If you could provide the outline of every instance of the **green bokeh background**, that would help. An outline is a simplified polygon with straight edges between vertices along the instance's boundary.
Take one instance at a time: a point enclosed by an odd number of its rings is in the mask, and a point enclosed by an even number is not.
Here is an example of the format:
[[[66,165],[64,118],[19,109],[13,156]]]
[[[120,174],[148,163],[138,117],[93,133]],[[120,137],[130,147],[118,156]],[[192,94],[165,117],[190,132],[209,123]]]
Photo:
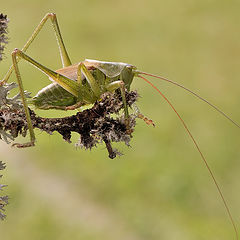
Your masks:
[[[4,143],[0,143],[0,159],[7,163],[7,169],[4,173],[3,183],[8,183],[7,194],[11,197],[7,212],[8,218],[0,224],[0,238],[6,240],[82,239],[86,240],[105,239],[150,240],[161,239],[176,240],[234,239],[233,230],[217,191],[197,152],[178,119],[161,97],[140,79],[136,79],[131,88],[138,90],[141,96],[138,104],[143,113],[155,121],[157,127],[153,128],[139,120],[131,144],[131,148],[116,144],[125,155],[115,160],[109,160],[104,145],[90,151],[76,150],[72,144],[65,143],[57,133],[50,136],[37,130],[37,146],[30,149],[14,149]],[[228,113],[235,119],[240,121],[239,106],[240,83],[239,79],[240,33],[239,29],[240,15],[240,2],[236,0],[176,0],[164,1],[160,0],[100,1],[93,0],[69,1],[46,0],[36,1],[1,1],[0,10],[10,18],[9,29],[10,42],[6,50],[6,57],[0,67],[1,77],[7,70],[11,61],[11,51],[16,47],[21,48],[43,16],[48,12],[56,12],[67,49],[73,62],[78,62],[86,58],[130,63],[145,71],[166,76],[196,91]],[[222,188],[239,228],[240,225],[240,196],[239,191],[240,173],[239,131],[213,110],[182,90],[158,80],[152,80],[170,99],[186,121],[200,145]],[[27,53],[51,69],[58,69],[61,64],[53,32],[49,22]],[[48,79],[30,65],[20,62],[20,68],[23,76],[25,88],[34,94],[49,83]],[[43,116],[59,116],[63,112],[53,111],[38,111]]]

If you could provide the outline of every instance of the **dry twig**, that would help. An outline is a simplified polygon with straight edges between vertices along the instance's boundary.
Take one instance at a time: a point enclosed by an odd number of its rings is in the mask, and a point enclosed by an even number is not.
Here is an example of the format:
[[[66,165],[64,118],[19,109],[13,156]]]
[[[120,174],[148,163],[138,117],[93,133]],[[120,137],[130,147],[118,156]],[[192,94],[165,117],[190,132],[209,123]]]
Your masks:
[[[105,142],[110,158],[115,158],[118,152],[111,147],[111,142],[124,142],[127,146],[129,144],[131,136],[130,136],[134,129],[136,116],[134,114],[130,115],[130,120],[129,129],[126,127],[124,118],[120,113],[124,106],[121,97],[119,93],[106,93],[101,96],[101,101],[97,101],[92,108],[79,112],[75,115],[69,117],[57,118],[44,118],[37,116],[35,112],[30,109],[30,113],[33,126],[34,127],[51,134],[56,131],[62,135],[63,139],[70,143],[71,141],[71,133],[76,132],[80,134],[80,138],[76,146],[85,148],[86,149],[90,149],[98,144],[98,143]],[[18,97],[10,98],[7,97],[6,89],[11,89],[13,85],[3,85],[2,90],[3,94],[0,93],[0,101],[7,103],[0,108],[0,137],[8,143],[14,140],[17,136],[21,135],[25,137],[28,127],[24,111],[20,104]],[[132,91],[126,94],[127,104],[130,106],[137,100],[138,94],[134,91]],[[118,115],[114,119],[113,115]]]

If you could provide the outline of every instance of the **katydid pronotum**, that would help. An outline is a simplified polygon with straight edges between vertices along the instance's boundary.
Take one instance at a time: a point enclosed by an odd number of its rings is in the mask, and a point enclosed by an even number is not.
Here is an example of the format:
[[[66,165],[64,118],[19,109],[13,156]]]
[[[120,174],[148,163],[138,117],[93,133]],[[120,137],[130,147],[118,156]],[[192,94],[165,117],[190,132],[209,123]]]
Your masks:
[[[239,239],[237,229],[231,213],[220,188],[208,164],[195,139],[184,121],[175,108],[162,92],[144,76],[154,77],[170,83],[182,88],[208,104],[239,128],[240,126],[222,111],[214,105],[191,90],[173,81],[163,77],[140,71],[134,66],[130,64],[119,62],[107,62],[87,59],[76,64],[72,64],[62,38],[55,13],[47,13],[44,17],[34,31],[22,49],[15,49],[12,53],[12,58],[13,64],[8,71],[0,83],[0,87],[7,82],[13,71],[15,71],[23,106],[26,116],[30,137],[30,141],[22,144],[17,143],[13,144],[18,148],[34,146],[35,142],[35,136],[27,103],[20,73],[18,66],[18,62],[23,59],[35,66],[39,70],[46,74],[53,83],[40,90],[31,102],[36,107],[42,109],[51,109],[74,110],[84,105],[91,104],[99,100],[102,94],[109,91],[113,92],[119,89],[121,94],[124,108],[124,115],[126,127],[128,126],[129,115],[128,108],[125,96],[125,91],[129,90],[134,77],[139,77],[149,84],[165,99],[172,109],[177,115],[194,144],[211,176],[224,205],[236,235],[236,239]],[[31,44],[44,26],[48,19],[50,19],[55,33],[62,63],[62,68],[54,71],[44,66],[33,59],[25,53]]]

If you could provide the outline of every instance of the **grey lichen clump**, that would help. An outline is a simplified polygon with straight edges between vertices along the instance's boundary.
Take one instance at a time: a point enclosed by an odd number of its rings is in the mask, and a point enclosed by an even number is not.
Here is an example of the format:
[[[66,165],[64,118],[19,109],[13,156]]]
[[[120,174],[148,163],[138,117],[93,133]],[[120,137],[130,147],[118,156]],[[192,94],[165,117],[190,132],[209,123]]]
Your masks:
[[[0,196],[0,219],[3,220],[6,216],[3,212],[6,210],[4,209],[5,207],[8,203],[8,196]],[[5,163],[4,164],[1,160],[0,163],[0,171],[4,170],[6,166]],[[6,185],[4,185],[0,184],[0,191],[2,191],[5,186],[6,188]],[[2,176],[0,173],[0,178],[2,178]]]
[[[13,83],[6,83],[2,86],[0,86],[0,106],[4,106],[6,105],[14,109],[17,109],[22,108],[22,103],[20,94],[18,94],[11,98],[8,97],[9,93],[12,89],[17,87],[17,84],[12,82]],[[25,91],[25,97],[30,98],[30,93],[29,93]]]
[[[7,15],[2,15],[4,14],[0,13],[0,61],[1,61],[3,57],[3,53],[5,46],[8,42],[7,31],[8,22]]]
[[[12,83],[8,84],[7,83],[2,86],[0,86],[0,111],[3,112],[1,116],[2,117],[0,121],[0,139],[4,140],[8,144],[15,139],[16,135],[14,132],[7,133],[9,132],[5,131],[3,125],[2,127],[2,122],[6,122],[7,120],[7,118],[4,113],[5,113],[4,109],[11,109],[14,111],[18,111],[16,110],[22,109],[22,105],[20,97],[20,94],[18,94],[11,98],[8,97],[9,92],[14,88],[18,86],[17,85],[16,83]],[[26,97],[30,97],[30,94],[26,92],[25,91],[25,95]]]

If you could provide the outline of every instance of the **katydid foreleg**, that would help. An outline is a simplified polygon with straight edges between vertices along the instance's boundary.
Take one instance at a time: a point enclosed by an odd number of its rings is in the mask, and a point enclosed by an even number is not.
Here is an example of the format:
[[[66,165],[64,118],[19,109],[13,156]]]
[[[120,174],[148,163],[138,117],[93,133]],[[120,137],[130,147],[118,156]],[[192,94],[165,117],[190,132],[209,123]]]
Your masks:
[[[111,83],[106,87],[108,91],[113,91],[117,89],[120,89],[122,98],[122,101],[124,105],[124,114],[126,127],[129,128],[129,115],[128,108],[126,100],[125,89],[125,85],[123,81],[121,80],[119,81],[115,81]]]

